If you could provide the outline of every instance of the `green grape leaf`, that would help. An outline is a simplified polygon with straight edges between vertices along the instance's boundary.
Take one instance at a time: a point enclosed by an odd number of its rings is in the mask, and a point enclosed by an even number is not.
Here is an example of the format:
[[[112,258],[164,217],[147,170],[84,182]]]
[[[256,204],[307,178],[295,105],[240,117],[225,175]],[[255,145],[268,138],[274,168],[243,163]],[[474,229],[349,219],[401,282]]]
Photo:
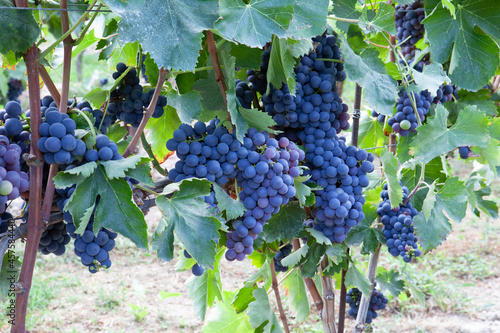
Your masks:
[[[400,293],[403,293],[405,284],[400,273],[394,270],[387,270],[382,267],[378,267],[377,270],[376,281],[380,286],[382,290],[388,290],[394,297],[398,297]]]
[[[213,70],[209,70],[207,73],[208,78],[204,79],[200,79],[194,82],[193,89],[199,93],[202,96],[201,103],[204,111],[211,111],[226,110],[226,106],[225,106],[221,91],[215,79],[215,74]]]
[[[436,114],[434,118],[430,118],[427,123],[417,128],[418,133],[412,142],[412,147],[414,150],[414,156],[425,163],[440,155],[452,150],[459,146],[483,146],[488,139],[487,126],[488,128],[488,120],[482,112],[478,111],[476,106],[470,106],[463,109],[460,113],[455,124],[449,128],[447,126],[448,111],[440,104],[436,108]]]
[[[294,0],[293,6],[294,12],[293,16],[287,31],[285,37],[291,37],[296,39],[309,38],[323,33],[325,29],[329,2],[328,0]]]
[[[384,143],[384,136],[383,125],[375,118],[370,116],[369,112],[361,112],[361,117],[359,125],[358,144],[359,147],[364,149],[382,146]]]
[[[489,164],[490,168],[495,176],[497,176],[497,167],[500,166],[500,146],[498,141],[494,139],[490,139],[489,138],[487,147],[481,150],[480,153],[480,161],[485,162]]]
[[[295,195],[298,200],[301,207],[306,206],[310,206],[314,204],[315,200],[315,196],[312,190],[316,189],[307,185],[312,183],[305,184],[306,181],[310,179],[310,176],[300,176],[295,178],[294,179],[294,186],[296,190],[296,195]]]
[[[243,203],[240,201],[233,199],[227,194],[225,190],[221,188],[218,184],[214,182],[213,185],[214,190],[217,201],[218,206],[220,211],[225,211],[227,220],[232,220],[237,218],[243,215],[246,210]]]
[[[0,35],[0,53],[6,55],[9,51],[23,53],[36,42],[38,37],[40,34],[40,27],[35,19],[32,11],[28,10],[16,10],[2,9],[0,12],[0,31],[2,32]],[[7,0],[0,0],[0,6],[5,7],[13,7],[13,1]]]
[[[201,42],[204,30],[213,28],[214,22],[219,18],[218,1],[214,0],[193,0],[188,2],[180,0],[165,0],[137,1],[125,3],[121,0],[105,0],[106,5],[121,18],[118,32],[120,39],[129,42],[140,41],[144,52],[148,52],[155,61],[158,66],[167,69],[174,69],[190,71],[195,69],[199,53],[202,47]],[[147,25],[141,18],[154,18]]]
[[[201,98],[200,94],[196,92],[192,91],[183,94],[179,94],[172,90],[166,95],[167,99],[167,104],[172,107],[176,109],[181,122],[189,124],[194,120],[197,120],[202,111],[202,107],[200,102]]]
[[[392,116],[397,95],[396,81],[386,73],[385,67],[382,62],[378,57],[378,52],[373,49],[367,49],[360,55],[355,54],[346,40],[342,35],[343,44],[342,42],[343,57],[350,60],[344,64],[346,73],[350,81],[356,81],[363,89],[363,95],[368,104],[379,113],[385,115]]]
[[[372,227],[372,222],[377,218],[377,214],[376,209],[373,205],[368,207],[362,207],[365,214],[365,218],[359,224],[352,228],[348,234],[346,239],[346,243],[350,246],[359,246],[362,242],[363,244],[361,251],[362,254],[366,254],[373,253],[377,248],[380,244],[379,239],[383,239],[383,236],[378,228]]]
[[[141,165],[137,165],[134,169],[131,169],[126,172],[126,176],[141,182],[142,183],[149,186],[153,187],[156,185],[155,184],[151,177],[151,169],[149,165],[150,164],[139,164]]]
[[[187,258],[184,254],[184,250],[182,249],[178,251],[178,253],[177,262],[175,266],[176,271],[184,271],[189,270],[193,267],[196,262],[191,256],[191,258]]]
[[[248,316],[244,313],[237,313],[234,308],[230,304],[231,300],[234,296],[234,292],[226,291],[222,291],[223,301],[216,302],[213,310],[209,314],[201,330],[202,333],[219,333],[224,332],[253,333],[254,331],[250,325]]]
[[[429,220],[433,208],[436,201],[436,197],[435,188],[436,181],[434,181],[430,186],[426,197],[423,202],[422,209],[422,213],[424,216],[425,220]]]
[[[382,163],[384,171],[387,181],[390,203],[392,208],[399,206],[400,203],[402,203],[403,195],[402,188],[400,184],[397,176],[398,168],[398,164],[397,160],[392,153],[385,149],[381,153],[380,159]]]
[[[425,216],[429,216],[428,213],[421,213],[414,217],[413,220],[416,231],[421,247],[426,251],[436,248],[448,235],[451,231],[451,226],[449,218],[458,222],[462,220],[466,212],[468,197],[467,189],[464,183],[458,180],[458,177],[449,177],[446,181],[442,188],[436,193],[435,199],[435,203],[430,214],[430,218],[426,220]]]
[[[317,269],[323,256],[326,252],[328,246],[324,244],[320,244],[314,241],[313,237],[308,241],[309,249],[306,256],[301,260],[302,268],[301,273],[303,277],[313,277],[317,273]]]
[[[371,284],[369,280],[358,270],[354,264],[350,265],[345,276],[345,281],[346,285],[352,285],[359,289],[364,295],[369,295],[371,292]]]
[[[404,163],[410,160],[412,157],[410,154],[411,145],[411,141],[412,141],[416,134],[417,133],[410,132],[409,136],[403,137],[399,136],[399,141],[397,147],[396,153],[398,160],[400,163]]]
[[[199,317],[204,320],[206,314],[207,308],[212,306],[216,298],[221,302],[223,298],[222,293],[222,288],[220,274],[220,263],[225,251],[222,247],[217,253],[214,269],[205,269],[204,273],[200,276],[193,276],[186,281],[185,285],[188,290],[188,295],[194,302],[194,307]]]
[[[128,130],[123,126],[122,127],[120,123],[116,123],[108,127],[106,134],[110,140],[116,143],[122,139],[128,134]]]
[[[332,13],[337,17],[351,19],[357,19],[361,16],[361,12],[357,11],[355,7],[357,3],[357,0],[336,0],[333,4],[333,8]],[[354,23],[348,22],[339,21],[335,23],[337,27],[345,32],[349,30],[350,25]]]
[[[495,118],[489,119],[491,120],[491,124],[488,128],[489,133],[491,137],[492,138],[498,141],[500,141],[500,118]]]
[[[113,160],[101,162],[99,163],[103,166],[107,176],[109,179],[122,178],[126,177],[126,172],[131,169],[135,168],[137,164],[142,164],[149,161],[149,159],[142,157],[138,155],[134,155],[120,160]]]
[[[286,239],[292,241],[304,227],[303,222],[306,218],[306,214],[303,208],[300,207],[297,203],[291,202],[290,204],[280,207],[280,211],[272,216],[268,223],[264,227],[264,236],[267,242],[271,242],[278,240]]]
[[[63,211],[69,211],[73,217],[75,225],[79,230],[83,230],[86,226],[90,218],[90,213],[96,204],[96,208],[94,215],[93,231],[96,233],[102,228],[107,228],[119,233],[128,238],[140,248],[144,249],[148,248],[147,226],[142,212],[133,201],[132,196],[132,191],[129,185],[123,178],[115,179],[111,179],[107,176],[104,165],[98,164],[93,173],[87,177],[82,177],[75,179],[76,187],[74,194],[70,197]],[[63,182],[65,177],[73,175],[65,171],[58,174],[54,179],[56,187],[63,187],[59,181]],[[97,205],[96,200],[99,195],[100,199]]]
[[[159,70],[158,66],[155,62],[154,59],[152,59],[150,54],[148,53],[145,60],[144,59],[145,72],[142,74],[146,74],[148,78],[148,80],[153,87],[156,87],[159,75]]]
[[[214,264],[216,252],[216,245],[215,240],[219,240],[219,235],[218,231],[221,226],[221,223],[217,216],[213,216],[212,211],[207,209],[207,205],[201,197],[209,195],[211,183],[207,180],[193,179],[181,181],[177,192],[176,190],[170,199],[164,195],[157,197],[156,202],[166,221],[167,225],[157,229],[153,237],[153,245],[155,249],[160,249],[158,254],[161,260],[169,260],[173,259],[173,251],[174,231],[179,239],[184,245],[189,254],[195,259],[198,264],[204,267],[210,267]]]
[[[277,0],[272,2],[259,0],[252,0],[247,3],[240,0],[236,1],[230,0],[219,0],[219,7],[220,18],[215,24],[215,28],[223,35],[225,39],[247,45],[251,47],[262,47],[272,39],[273,33],[279,37],[283,37],[288,29],[293,13],[293,0]]]
[[[309,248],[308,244],[306,243],[296,251],[292,252],[288,257],[283,258],[281,262],[283,266],[294,267],[299,264],[306,255],[307,255]]]
[[[97,87],[89,92],[84,96],[84,100],[89,101],[89,102],[92,106],[96,108],[100,108],[104,103],[107,99],[107,91],[102,89],[101,87]]]
[[[163,163],[169,155],[169,151],[166,147],[166,142],[173,137],[173,133],[179,126],[181,122],[175,109],[167,105],[164,109],[164,114],[159,118],[150,118],[146,126],[147,131],[146,138],[151,147],[154,155],[159,162],[159,163]]]
[[[268,296],[266,290],[263,288],[258,288],[252,293],[256,300],[249,304],[248,316],[250,317],[250,323],[253,329],[262,329],[262,332],[269,333],[279,333],[283,332],[278,320],[270,304]]]
[[[372,10],[366,9],[363,13],[359,20],[359,26],[366,32],[381,32],[385,31],[392,35],[396,35],[396,29],[394,23],[394,17],[395,11],[393,6],[385,3],[381,3],[376,13],[376,15]]]
[[[317,230],[313,228],[306,228],[307,232],[309,232],[310,235],[314,237],[314,238],[318,244],[323,244],[328,246],[332,245],[330,239],[325,236],[322,231]]]
[[[233,300],[231,304],[234,309],[235,309],[237,313],[241,313],[247,309],[249,304],[255,300],[253,293],[257,288],[258,287],[254,284],[249,287],[244,287],[238,290],[238,291],[235,295]]]
[[[291,307],[295,310],[296,315],[295,318],[297,322],[303,322],[309,316],[310,312],[310,306],[307,294],[304,280],[300,274],[300,270],[294,269],[283,282],[283,287],[287,290],[288,298],[290,302]]]
[[[464,2],[456,7],[456,20],[448,9],[443,6],[440,0],[425,1],[425,8],[429,14],[423,22],[426,29],[426,36],[430,43],[430,49],[433,61],[440,63],[445,63],[451,58],[449,72],[450,77],[455,84],[462,88],[475,91],[482,88],[494,74],[499,65],[499,48],[494,39],[498,40],[500,36],[500,27],[497,20],[500,15],[500,8],[495,0],[473,0]]]
[[[22,263],[21,264],[20,256],[16,256],[14,251],[12,249],[6,251],[3,256],[2,261],[0,273],[0,300],[7,302],[15,302],[15,295],[12,291],[12,284],[16,282],[19,276],[20,271]],[[11,238],[7,237],[2,239],[2,247],[8,243]],[[7,317],[11,317],[8,314]]]
[[[281,39],[274,35],[270,56],[268,70],[266,74],[268,82],[267,91],[268,93],[272,84],[275,87],[281,87],[283,83],[288,85],[291,94],[295,94],[296,85],[294,68],[297,62],[296,57],[308,53],[312,48],[312,44],[311,40],[303,40],[298,42],[290,39]]]
[[[495,201],[489,200],[484,199],[485,196],[490,196],[492,192],[490,187],[484,187],[476,191],[473,191],[476,201],[476,207],[485,213],[493,219],[498,219],[499,215],[499,209],[497,204]]]
[[[107,60],[107,65],[110,70],[115,70],[118,63],[122,62],[126,64],[127,66],[131,66],[135,67],[137,64],[137,54],[139,50],[139,42],[134,42],[132,43],[127,43],[122,46],[115,47],[112,54]]]
[[[423,70],[424,71],[420,72],[413,68],[411,68],[412,75],[415,81],[416,85],[413,85],[418,89],[413,91],[418,94],[421,91],[427,90],[434,96],[439,87],[445,82],[450,82],[450,80],[447,76],[441,65],[437,63],[432,63],[432,64],[424,66]]]
[[[243,68],[256,70],[260,69],[262,50],[261,48],[252,48],[247,46],[243,44],[234,44],[230,43],[231,49],[230,54],[236,58],[236,66],[239,67],[243,67]]]
[[[238,110],[239,114],[249,126],[255,128],[259,131],[265,131],[270,133],[275,134],[279,133],[270,128],[276,125],[276,123],[268,113],[260,111],[256,109],[246,109],[240,106],[239,105]]]

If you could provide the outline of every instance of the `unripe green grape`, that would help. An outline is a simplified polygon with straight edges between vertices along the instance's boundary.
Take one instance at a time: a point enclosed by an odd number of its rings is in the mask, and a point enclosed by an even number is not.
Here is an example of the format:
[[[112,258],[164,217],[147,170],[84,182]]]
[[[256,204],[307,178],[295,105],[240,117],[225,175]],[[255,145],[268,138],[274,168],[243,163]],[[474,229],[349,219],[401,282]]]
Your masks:
[[[400,123],[400,125],[401,129],[406,130],[410,129],[411,125],[410,121],[406,120],[402,120]]]
[[[9,195],[12,191],[13,188],[12,183],[6,180],[4,180],[0,185],[0,195]]]

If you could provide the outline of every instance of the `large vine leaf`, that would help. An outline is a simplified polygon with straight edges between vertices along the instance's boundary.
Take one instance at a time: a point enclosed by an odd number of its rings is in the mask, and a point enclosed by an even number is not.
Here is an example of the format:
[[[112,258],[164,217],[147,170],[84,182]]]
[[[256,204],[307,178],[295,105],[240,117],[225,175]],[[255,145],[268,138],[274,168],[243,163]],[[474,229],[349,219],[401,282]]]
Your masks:
[[[146,136],[147,140],[150,145],[154,155],[159,162],[163,163],[169,155],[169,151],[166,147],[166,142],[173,137],[173,132],[178,128],[181,123],[176,110],[170,106],[166,106],[164,109],[164,114],[159,118],[150,118],[146,126],[147,131]]]
[[[320,35],[324,32],[325,28],[329,2],[328,0],[295,0],[293,4],[294,13],[288,29],[285,36],[288,37],[292,37],[296,39],[306,38],[310,38],[317,35]]]
[[[397,177],[398,168],[398,164],[397,160],[392,153],[385,149],[384,149],[380,157],[383,167],[387,181],[390,203],[392,208],[397,207],[402,202],[403,194],[401,186]]]
[[[359,25],[365,32],[376,31],[380,32],[385,31],[392,35],[396,35],[396,29],[394,23],[394,15],[395,11],[393,6],[385,3],[381,3],[376,13],[371,10],[366,9],[363,13],[359,20],[360,24]]]
[[[361,253],[366,254],[373,253],[380,244],[380,240],[384,238],[380,230],[372,226],[373,221],[377,218],[377,214],[375,206],[366,207],[366,205],[363,209],[365,214],[365,218],[349,232],[346,239],[346,243],[350,246],[358,246],[362,243]]]
[[[365,295],[369,295],[371,292],[371,285],[369,280],[358,270],[354,264],[350,265],[345,276],[345,283],[349,285],[352,285],[356,287]]]
[[[310,312],[310,305],[309,303],[304,280],[300,274],[299,270],[295,269],[291,273],[283,282],[283,286],[287,291],[290,302],[291,307],[295,310],[296,314],[296,318],[297,322],[302,322],[309,316]]]
[[[247,45],[251,47],[262,47],[272,39],[273,33],[279,37],[283,37],[288,29],[293,13],[293,0],[277,0],[273,1],[257,0],[246,1],[238,0],[220,0],[219,5],[220,19],[215,23],[215,27],[226,39]]]
[[[303,222],[306,218],[306,214],[303,208],[300,207],[298,203],[290,203],[288,206],[281,206],[280,211],[272,216],[268,223],[264,227],[264,234],[266,241],[271,242],[278,240],[286,239],[292,241],[303,228]]]
[[[229,291],[223,291],[223,301],[216,302],[214,310],[211,311],[201,331],[205,333],[236,332],[240,333],[253,333],[254,331],[250,325],[248,316],[244,313],[237,313],[231,305],[231,300],[234,296],[234,293]]]
[[[291,94],[295,94],[296,85],[294,68],[297,62],[295,58],[307,53],[311,50],[312,46],[311,40],[303,40],[298,42],[291,39],[281,39],[274,35],[271,51],[269,62],[269,67],[267,74],[268,85],[267,90],[269,93],[271,84],[275,87],[280,87],[284,84],[288,84],[289,89]]]
[[[453,82],[461,88],[474,91],[482,88],[494,74],[499,64],[499,48],[493,38],[500,39],[500,26],[497,21],[500,16],[500,7],[496,0],[471,0],[463,1],[456,8],[456,18],[455,20],[447,8],[443,7],[440,0],[425,1],[425,7],[430,14],[423,22],[426,28],[426,34],[429,41],[433,60],[443,64],[451,58],[449,73]]]
[[[5,54],[9,53],[9,51],[22,53],[35,43],[40,33],[40,28],[33,15],[33,11],[27,10],[3,9],[0,12],[0,53]],[[15,8],[12,0],[0,0],[0,6],[5,7],[10,7]]]
[[[446,106],[450,113],[448,118],[453,124],[456,120],[460,111],[470,105],[474,105],[477,106],[477,109],[489,116],[495,116],[498,112],[494,101],[490,100],[490,93],[489,89],[482,89],[476,92],[471,92],[464,90],[458,90],[458,99],[454,102],[448,103]]]
[[[213,216],[212,211],[208,210],[207,206],[202,197],[209,195],[211,183],[207,180],[193,179],[182,181],[170,199],[164,195],[157,197],[156,202],[162,213],[167,225],[159,225],[153,237],[153,246],[158,252],[158,256],[163,260],[169,260],[173,259],[173,253],[174,231],[189,253],[196,261],[200,265],[206,267],[210,267],[214,264],[216,251],[216,245],[215,241],[219,239],[219,235],[218,231],[221,226],[221,222],[218,218]]]
[[[352,19],[357,19],[361,16],[360,12],[356,10],[355,5],[356,7],[357,0],[337,0],[333,2],[333,8],[332,12],[336,17]],[[336,21],[336,26],[345,32],[347,32],[351,24],[350,22]]]
[[[363,87],[363,95],[369,105],[379,113],[390,116],[392,116],[395,102],[397,98],[397,94],[396,81],[386,73],[385,67],[383,63],[378,57],[378,52],[373,49],[368,49],[360,55],[357,55],[351,48],[345,38],[341,36],[343,41],[342,45],[343,57],[346,61],[344,67],[349,80],[356,81],[359,85]]]
[[[102,227],[107,228],[119,233],[133,241],[139,248],[148,249],[147,225],[142,212],[133,201],[132,196],[132,191],[129,184],[122,178],[116,179],[112,179],[107,175],[103,165],[98,164],[92,174],[75,178],[75,175],[67,172],[60,172],[54,179],[56,187],[64,188],[68,185],[66,179],[71,178],[77,185],[73,196],[72,195],[63,210],[71,212],[76,227],[80,230],[84,229],[88,222],[91,214],[95,206],[93,230],[96,234]],[[100,198],[99,203],[95,204],[98,196]]]
[[[263,288],[258,288],[252,293],[256,300],[249,304],[248,314],[250,318],[250,322],[251,326],[261,332],[270,333],[279,333],[283,331],[275,314],[270,304],[268,296],[266,290]]]
[[[394,297],[398,297],[400,293],[404,292],[404,288],[405,284],[400,273],[394,270],[389,271],[382,267],[378,267],[377,270],[376,280],[381,287],[382,290],[388,290]]]
[[[121,0],[104,0],[109,8],[122,18],[119,24],[119,37],[125,41],[140,41],[144,51],[149,53],[159,67],[164,67],[165,69],[194,70],[197,62],[204,30],[211,29],[219,16],[217,0],[193,0],[189,1],[175,0],[130,1],[125,3]],[[146,17],[148,21],[147,25],[143,22]]]
[[[361,117],[359,127],[358,146],[363,149],[368,148],[378,147],[383,145],[385,135],[383,131],[383,125],[375,118],[370,116],[368,112],[361,112]]]
[[[440,155],[452,150],[459,146],[483,146],[488,140],[488,134],[487,130],[488,124],[488,120],[482,112],[478,111],[476,106],[471,106],[467,107],[461,111],[455,124],[451,127],[447,129],[447,122],[448,112],[441,104],[436,107],[436,114],[434,118],[430,118],[427,123],[417,128],[418,134],[411,143],[414,150],[414,156],[425,163]]]
[[[227,220],[232,220],[237,218],[243,215],[246,210],[242,201],[235,200],[228,195],[225,190],[221,188],[218,184],[214,182],[213,187],[217,201],[217,205],[220,211],[225,211]]]
[[[201,102],[200,104],[201,97],[199,93],[193,91],[183,94],[179,94],[175,91],[171,91],[166,95],[168,104],[177,110],[177,113],[181,121],[184,123],[190,124],[193,120],[197,119],[202,111]]]
[[[434,205],[424,205],[423,209],[431,209],[431,213],[426,212],[419,214],[413,219],[416,231],[421,247],[425,250],[430,250],[436,248],[448,235],[451,231],[450,219],[460,222],[465,215],[467,207],[468,196],[468,192],[464,183],[458,180],[458,177],[452,177],[447,179],[442,188],[435,194]]]
[[[225,251],[222,247],[218,252],[216,258],[216,262],[213,269],[206,269],[201,276],[193,276],[186,281],[185,285],[188,289],[188,295],[194,302],[194,307],[201,319],[204,320],[207,308],[212,306],[216,298],[222,301],[222,288],[220,274],[220,264]]]

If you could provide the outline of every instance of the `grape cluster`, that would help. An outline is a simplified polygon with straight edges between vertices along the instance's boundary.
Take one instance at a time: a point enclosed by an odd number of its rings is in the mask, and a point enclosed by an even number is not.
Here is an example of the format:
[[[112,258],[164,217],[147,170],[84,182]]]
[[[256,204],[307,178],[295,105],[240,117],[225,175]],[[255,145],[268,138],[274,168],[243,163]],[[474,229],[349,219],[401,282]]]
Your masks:
[[[456,99],[458,96],[457,97],[458,90],[451,85],[441,85],[436,92],[436,96],[432,102],[436,104],[440,103],[444,103],[443,104],[452,100],[454,95]]]
[[[410,132],[416,132],[416,128],[418,127],[418,121],[414,111],[411,97],[403,90],[397,100],[396,108],[396,112],[394,116],[388,119],[388,125],[392,127],[393,131],[405,137],[409,135]],[[422,123],[425,119],[425,116],[429,111],[431,103],[433,99],[428,91],[426,90],[421,92],[418,94],[413,94],[418,114]]]
[[[236,170],[235,166],[239,158],[238,152],[241,147],[241,143],[235,139],[235,134],[229,134],[228,130],[222,126],[216,126],[221,122],[217,119],[213,119],[208,125],[200,121],[196,122],[193,127],[186,124],[181,124],[178,129],[174,131],[172,139],[168,140],[166,145],[168,150],[175,151],[180,160],[175,164],[175,168],[169,172],[169,179],[176,182],[192,177],[205,178],[211,181],[215,181],[220,185],[226,184],[230,178],[236,177]]]
[[[262,96],[266,92],[268,80],[267,82],[267,72],[270,58],[271,48],[270,46],[268,49],[263,51],[261,58],[260,71],[248,70],[246,73],[248,80],[251,84],[251,89],[256,92],[259,92]]]
[[[382,124],[386,123],[385,122],[386,116],[378,113],[378,112],[374,110],[370,110],[370,115],[375,118],[377,118],[378,122],[380,122]]]
[[[48,226],[46,230],[42,233],[38,248],[38,249],[43,255],[47,255],[51,253],[55,254],[57,256],[64,254],[66,249],[66,245],[70,242],[71,238],[66,229],[66,225],[63,221],[58,223],[54,224]]]
[[[278,213],[281,205],[286,205],[295,195],[294,178],[300,176],[299,162],[305,158],[305,153],[294,144],[284,137],[278,140],[269,137],[268,132],[258,132],[255,128],[250,128],[237,154],[239,158],[237,165],[238,170],[236,178],[242,189],[238,195],[247,210],[241,219],[233,221],[231,229],[227,236],[226,246],[228,249],[225,255],[226,259],[230,261],[236,260],[240,261],[253,252],[253,243],[257,236],[262,232],[264,224],[271,218],[272,214]]]
[[[153,97],[154,89],[144,92],[135,68],[132,68],[126,75],[124,79],[120,83],[119,87],[111,92],[111,102],[108,106],[107,112],[118,119],[134,127],[138,127],[143,117],[144,109],[148,107]],[[162,116],[164,112],[163,108],[167,105],[167,100],[165,96],[159,95],[152,118],[158,118]],[[117,71],[113,73],[113,77],[116,81],[128,68],[124,63],[118,63],[116,67]]]
[[[21,171],[20,157],[23,150],[16,144],[10,143],[8,138],[0,134],[0,213],[4,213],[6,208],[6,204],[8,200],[13,200],[19,197],[19,195],[29,189],[29,178],[27,173]]]
[[[395,8],[395,24],[397,33],[396,37],[401,46],[403,55],[408,60],[414,57],[416,48],[415,45],[423,36],[425,30],[422,22],[425,17],[424,4],[422,0],[418,0],[408,5],[397,5]]]
[[[11,78],[8,82],[8,88],[7,97],[9,101],[14,101],[18,103],[20,103],[19,99],[18,98],[21,94],[23,92],[23,88],[22,81],[14,78]]]
[[[346,76],[344,70],[343,63],[333,62],[327,60],[340,60],[341,54],[335,35],[324,35],[313,38],[316,48],[307,55],[302,57],[299,64],[295,69],[296,81],[296,93],[294,97],[290,92],[288,85],[284,84],[279,90],[272,86],[269,93],[263,96],[262,101],[266,112],[271,115],[279,127],[303,128],[308,126],[318,128],[324,131],[334,128],[338,132],[349,129],[347,106],[338,95],[336,82],[345,80]]]
[[[76,108],[85,112],[89,112],[93,116],[95,120],[94,127],[100,130],[103,134],[107,134],[107,129],[110,125],[116,121],[116,116],[104,115],[101,110],[97,109],[92,110],[90,103],[86,101],[82,101],[76,105]]]
[[[370,299],[370,303],[365,320],[367,324],[371,324],[373,319],[377,318],[378,315],[376,311],[385,309],[388,303],[388,299],[379,291],[374,288]],[[350,308],[348,311],[348,315],[353,318],[356,318],[358,312],[362,294],[357,288],[351,288],[347,293],[346,298],[346,302],[349,304]]]
[[[203,275],[204,271],[204,268],[196,263],[192,266],[191,270],[192,274],[196,276],[200,276]],[[184,256],[189,259],[193,257],[185,250],[184,251]]]
[[[288,270],[288,266],[283,266],[281,262],[283,259],[291,254],[293,248],[292,244],[287,244],[279,250],[276,254],[274,258],[274,263],[275,271],[278,272],[285,272]]]
[[[373,162],[374,155],[356,147],[346,145],[344,137],[337,137],[334,133],[327,135],[321,130],[308,127],[304,132],[299,134],[300,138],[304,141],[306,150],[306,158],[310,171],[311,180],[321,187],[320,191],[315,191],[316,200],[312,211],[315,216],[315,229],[323,232],[332,242],[339,243],[344,241],[348,232],[364,218],[363,207],[365,200],[362,194],[364,188],[370,184],[367,174],[374,170]]]
[[[45,162],[49,164],[69,164],[74,161],[74,157],[81,156],[85,153],[86,149],[85,143],[81,140],[75,138],[75,133],[76,125],[75,121],[66,114],[60,113],[58,109],[54,107],[48,107],[44,112],[44,122],[39,126],[40,138],[37,144],[39,149],[44,155]]]
[[[246,82],[240,80],[236,80],[236,86],[235,90],[236,92],[236,96],[240,104],[243,108],[250,109],[251,107],[251,103],[253,100],[253,93],[252,91]]]
[[[470,146],[460,146],[462,147],[458,147],[458,151],[461,158],[464,159],[468,159],[471,153]]]
[[[9,101],[5,106],[5,110],[0,111],[0,120],[4,121],[4,126],[0,127],[0,134],[9,137],[18,137],[23,131],[23,123],[20,118],[20,116],[23,112],[21,106],[18,102],[14,101]]]
[[[398,207],[391,209],[387,184],[385,184],[380,195],[382,200],[377,210],[377,214],[381,217],[381,221],[384,226],[382,232],[386,240],[389,253],[395,257],[401,256],[405,262],[410,262],[413,257],[419,257],[422,252],[418,249],[417,238],[414,234],[413,218],[420,213],[408,202],[405,206],[402,202]],[[408,188],[403,185],[403,203],[408,197]]]
[[[96,141],[95,145],[96,149],[91,149],[87,150],[84,154],[84,158],[86,162],[94,162],[99,160],[101,161],[118,160],[123,159],[122,155],[119,152],[118,146],[104,134],[98,134],[96,137]]]
[[[117,234],[103,227],[95,236],[92,230],[93,226],[93,215],[92,215],[84,233],[81,235],[75,234],[76,227],[71,223],[67,224],[68,232],[76,236],[74,243],[75,248],[74,252],[80,258],[83,265],[88,267],[90,273],[96,273],[100,267],[108,269],[112,264],[108,253],[114,248]]]

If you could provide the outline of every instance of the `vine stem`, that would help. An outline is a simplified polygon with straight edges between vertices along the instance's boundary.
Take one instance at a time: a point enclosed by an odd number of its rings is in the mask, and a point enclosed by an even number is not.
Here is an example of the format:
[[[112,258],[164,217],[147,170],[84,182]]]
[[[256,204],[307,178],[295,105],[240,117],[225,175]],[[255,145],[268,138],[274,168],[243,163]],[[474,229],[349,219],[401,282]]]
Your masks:
[[[168,172],[163,168],[161,166],[159,162],[156,158],[152,150],[151,146],[148,142],[144,133],[145,132],[141,133],[141,142],[143,147],[148,155],[152,160],[153,167],[161,174],[164,176],[168,176]]]
[[[359,24],[359,20],[355,19],[350,19],[337,17],[332,15],[329,15],[328,18],[331,19],[344,22]]]
[[[50,76],[45,67],[46,66],[40,65],[39,68],[40,75],[44,83],[55,102],[58,107],[59,107],[61,98],[61,96],[57,88],[53,82]]]
[[[96,12],[89,21],[84,28],[80,34],[80,35],[77,40],[73,43],[74,46],[78,45],[82,42],[84,37],[96,18],[99,14],[99,12]],[[95,4],[97,1],[98,0],[94,0],[94,2],[93,3],[89,5],[89,9],[93,9],[92,8]],[[102,4],[99,4],[97,11],[101,10]]]
[[[274,265],[274,259],[272,259],[270,264],[272,279],[272,288],[273,288],[278,307],[280,315],[281,320],[283,324],[285,332],[290,333],[286,316],[284,312],[278,287],[278,283],[276,275],[276,273]]]
[[[321,263],[321,274],[320,278],[321,282],[324,306],[324,307],[320,313],[324,331],[326,333],[336,333],[335,322],[335,294],[334,292],[335,288],[332,280],[330,276],[326,276],[322,274],[328,265],[328,257],[325,255]],[[340,328],[340,321],[339,323],[339,330]]]
[[[15,309],[15,318],[14,323],[11,328],[11,332],[20,333],[25,333],[25,325],[28,301],[39,242],[43,227],[41,216],[43,171],[43,163],[36,163],[30,167],[30,180],[32,188],[29,194],[29,203],[28,227],[27,241],[24,254],[23,262],[18,281],[15,285],[16,292]],[[38,129],[40,125],[41,121],[40,90],[39,79],[38,50],[35,44],[28,49],[24,56],[27,70],[28,81],[29,99],[31,114],[31,134],[32,142],[37,142],[40,137]],[[30,150],[30,154],[35,156],[38,161],[43,161],[43,157],[36,144],[32,144]],[[27,0],[16,0],[14,4],[18,7],[28,7]]]
[[[153,97],[144,115],[144,116],[131,141],[123,154],[124,159],[129,156],[133,153],[144,130],[147,123],[154,112],[155,107],[159,97],[164,83],[167,77],[168,71],[162,67],[159,70],[159,75],[157,83]]]
[[[90,12],[86,11],[74,25],[69,30],[68,11],[61,11],[61,22],[64,30],[65,23],[68,28],[59,39],[58,39],[39,55],[40,59],[45,57],[48,53],[60,43],[64,40],[69,40],[69,43],[73,42],[73,39],[71,37],[71,33],[86,19]],[[95,0],[89,5],[89,10],[98,2]],[[60,3],[62,9],[63,3],[66,7],[66,0],[61,0]],[[66,15],[66,19],[62,18]],[[66,59],[63,60],[66,61]]]
[[[370,303],[371,296],[374,288],[377,268],[382,244],[379,244],[376,250],[370,256],[368,271],[367,277],[371,284],[370,294],[368,295],[362,294],[358,312],[355,325],[352,333],[363,333],[366,327],[365,320],[366,322],[366,317]],[[389,139],[389,151],[395,154],[396,150],[396,134],[390,134]],[[377,226],[380,231],[383,227],[379,216]]]
[[[316,286],[316,285],[312,279],[308,277],[304,277],[304,282],[313,300],[314,304],[318,311],[322,311],[324,306],[322,297],[321,296]],[[293,248],[295,252],[299,250],[301,246],[300,244],[300,240],[298,239],[294,239],[293,242]]]
[[[216,81],[221,91],[223,99],[225,103],[228,115],[228,118],[232,125],[233,130],[235,129],[234,124],[232,124],[231,117],[228,107],[227,96],[227,88],[225,82],[223,73],[220,64],[213,34],[211,31],[207,31],[207,43],[208,51],[211,57],[214,68],[215,73]]]

